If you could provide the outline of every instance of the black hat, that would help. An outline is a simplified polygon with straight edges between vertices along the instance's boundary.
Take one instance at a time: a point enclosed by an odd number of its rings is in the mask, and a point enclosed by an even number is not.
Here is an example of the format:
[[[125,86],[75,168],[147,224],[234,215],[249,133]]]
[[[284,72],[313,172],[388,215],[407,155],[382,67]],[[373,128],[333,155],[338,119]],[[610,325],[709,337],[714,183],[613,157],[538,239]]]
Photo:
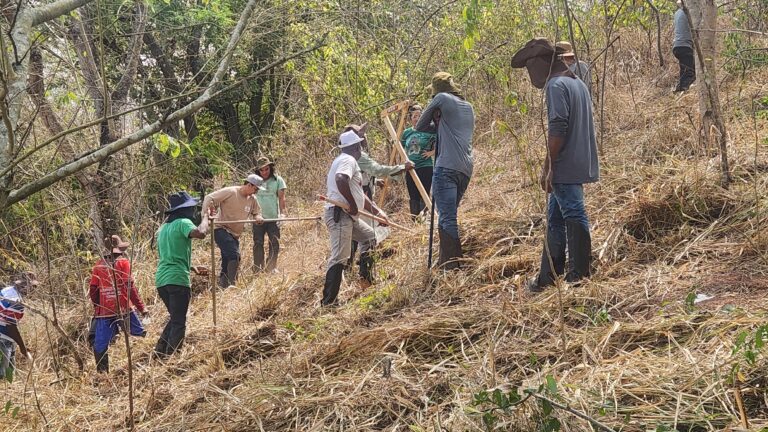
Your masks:
[[[167,214],[182,208],[192,207],[196,206],[199,202],[199,200],[190,196],[186,191],[181,191],[168,197],[170,208],[164,212]]]

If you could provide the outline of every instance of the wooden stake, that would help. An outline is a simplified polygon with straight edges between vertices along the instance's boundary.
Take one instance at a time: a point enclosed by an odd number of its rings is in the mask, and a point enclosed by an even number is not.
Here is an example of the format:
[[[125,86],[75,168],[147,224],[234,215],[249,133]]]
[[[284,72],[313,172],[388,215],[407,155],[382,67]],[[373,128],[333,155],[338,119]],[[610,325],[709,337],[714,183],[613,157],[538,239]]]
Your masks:
[[[264,219],[262,223],[281,222],[304,221],[315,220],[319,220],[323,217],[318,216],[316,217],[300,217],[286,218]],[[221,221],[217,222],[220,224],[245,223],[255,223],[256,220],[247,219],[245,220]]]
[[[214,234],[216,221],[214,217],[209,216],[210,236],[210,263],[209,282],[212,299],[213,336],[216,336],[217,322],[217,310],[216,293],[217,289],[215,279],[215,243]]]
[[[399,138],[403,131],[407,114],[407,110],[410,105],[410,100],[405,100],[386,108],[380,113],[380,117],[389,119],[389,117],[392,113],[399,112],[398,128],[394,145],[391,150],[390,153],[389,165],[394,165],[398,160],[399,153],[396,147],[400,145]],[[384,180],[384,184],[378,198],[377,205],[382,206],[383,205],[388,189],[390,178],[386,177]],[[407,155],[404,161],[408,160]]]
[[[394,147],[406,161],[408,158],[404,148],[400,144],[398,135],[393,126],[389,117],[385,117],[383,120],[386,127],[391,137],[394,141]],[[421,196],[427,207],[431,207],[432,203],[429,194],[425,189],[418,176],[414,168],[408,172],[418,189]]]
[[[379,216],[374,215],[362,209],[358,209],[358,214],[362,216],[367,217],[379,222],[398,229],[403,230],[410,233],[415,233],[412,229],[406,227],[387,220]],[[329,203],[348,211],[349,207],[347,204],[336,201],[327,197],[323,195],[319,195],[318,198]]]

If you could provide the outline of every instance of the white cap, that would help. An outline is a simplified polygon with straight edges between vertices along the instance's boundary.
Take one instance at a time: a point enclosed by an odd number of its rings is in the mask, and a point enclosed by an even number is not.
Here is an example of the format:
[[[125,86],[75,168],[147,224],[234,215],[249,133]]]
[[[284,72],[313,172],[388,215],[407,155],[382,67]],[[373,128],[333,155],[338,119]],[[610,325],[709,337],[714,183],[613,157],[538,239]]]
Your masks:
[[[341,148],[347,147],[352,145],[357,144],[364,140],[359,136],[352,130],[350,130],[341,134],[339,138],[339,143],[338,147]]]
[[[264,182],[263,178],[255,174],[250,174],[246,177],[245,181],[257,187],[257,189],[262,190],[267,190],[262,186]]]

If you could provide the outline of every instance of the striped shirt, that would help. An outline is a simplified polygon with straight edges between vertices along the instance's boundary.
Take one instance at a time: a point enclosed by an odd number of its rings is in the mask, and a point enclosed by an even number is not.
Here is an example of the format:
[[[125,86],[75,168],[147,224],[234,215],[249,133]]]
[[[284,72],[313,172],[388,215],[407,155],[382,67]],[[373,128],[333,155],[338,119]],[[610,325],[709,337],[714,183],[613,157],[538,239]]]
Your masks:
[[[7,334],[7,325],[17,325],[24,315],[24,306],[20,303],[22,299],[15,286],[9,286],[0,290],[0,339],[13,341]]]

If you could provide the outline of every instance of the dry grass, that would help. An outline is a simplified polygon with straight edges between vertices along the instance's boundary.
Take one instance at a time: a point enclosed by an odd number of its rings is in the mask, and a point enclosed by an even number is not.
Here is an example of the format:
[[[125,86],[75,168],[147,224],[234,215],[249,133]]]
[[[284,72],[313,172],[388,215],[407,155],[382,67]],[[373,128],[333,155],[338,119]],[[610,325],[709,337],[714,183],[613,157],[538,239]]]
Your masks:
[[[634,85],[634,104],[622,83],[611,89],[602,182],[587,187],[587,201],[593,226],[596,273],[582,288],[564,287],[561,306],[554,289],[533,298],[523,292],[524,281],[537,270],[542,238],[544,196],[530,180],[539,163],[538,119],[523,120],[517,136],[503,132],[481,117],[478,124],[477,171],[460,212],[467,257],[463,272],[426,275],[426,225],[417,226],[422,235],[388,239],[392,255],[378,262],[379,282],[363,293],[349,273],[341,290],[342,308],[328,313],[318,309],[327,246],[325,228],[305,224],[286,227],[280,274],[254,277],[246,270],[240,287],[219,293],[219,331],[213,336],[209,293],[202,288],[191,304],[186,347],[165,363],[147,357],[167,315],[152,288],[153,260],[136,264],[137,276],[153,316],[147,340],[134,339],[136,429],[150,431],[213,430],[242,431],[319,430],[483,430],[482,420],[469,409],[474,393],[499,386],[537,387],[551,374],[568,405],[625,432],[651,430],[662,424],[687,431],[738,430],[740,415],[728,375],[734,362],[743,363],[740,387],[752,429],[768,426],[764,353],[751,367],[732,351],[738,333],[766,323],[768,269],[763,192],[768,181],[764,148],[755,148],[754,135],[767,136],[765,120],[753,131],[751,121],[738,121],[739,95],[764,91],[765,73],[754,73],[748,81],[725,85],[736,182],[728,191],[717,187],[718,163],[698,147],[685,112],[693,110],[694,95],[672,96],[660,87]],[[125,428],[128,408],[124,347],[118,343],[111,348],[113,374],[107,379],[95,375],[92,359],[82,338],[87,319],[81,308],[65,309],[60,318],[87,363],[86,372],[78,373],[70,354],[54,333],[51,351],[43,321],[28,317],[22,329],[38,357],[28,383],[23,382],[30,365],[22,362],[18,380],[7,394],[22,409],[18,419],[4,421],[3,430],[119,430]],[[532,402],[500,419],[499,430],[537,430],[541,413]],[[555,411],[567,431],[588,430],[589,425],[566,412]],[[715,298],[690,308],[684,302],[689,292],[712,294]],[[304,179],[297,195],[310,198],[322,182]],[[319,205],[308,201],[293,214],[318,214]],[[196,246],[194,261],[206,263],[207,242]],[[251,262],[248,239],[243,246],[245,263]],[[37,397],[48,424],[34,406]]]

